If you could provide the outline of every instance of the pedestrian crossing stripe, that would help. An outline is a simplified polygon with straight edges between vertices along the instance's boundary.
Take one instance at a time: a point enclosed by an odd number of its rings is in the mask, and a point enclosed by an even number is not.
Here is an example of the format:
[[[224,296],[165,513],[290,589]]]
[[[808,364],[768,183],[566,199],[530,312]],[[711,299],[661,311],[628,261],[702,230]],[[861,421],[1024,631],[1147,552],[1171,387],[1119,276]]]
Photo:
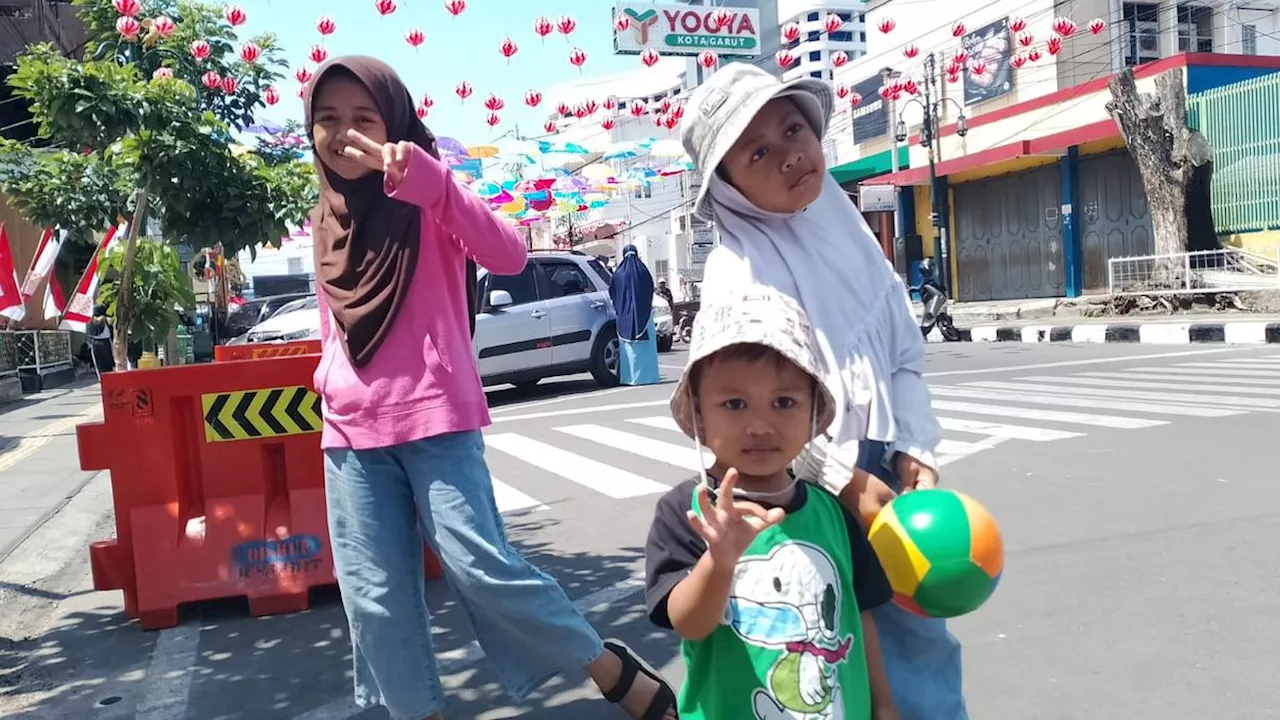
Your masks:
[[[320,408],[320,397],[305,386],[288,386],[234,392],[205,394],[201,396],[204,419],[206,442],[212,443],[315,433],[321,431]]]

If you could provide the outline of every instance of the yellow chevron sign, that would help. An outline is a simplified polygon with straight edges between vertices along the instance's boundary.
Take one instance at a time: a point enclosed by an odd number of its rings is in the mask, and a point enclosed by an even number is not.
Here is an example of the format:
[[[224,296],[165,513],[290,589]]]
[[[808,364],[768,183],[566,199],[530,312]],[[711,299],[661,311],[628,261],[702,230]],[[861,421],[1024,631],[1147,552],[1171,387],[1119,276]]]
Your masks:
[[[222,393],[202,394],[206,441],[211,443],[275,437],[319,432],[321,428],[321,409],[319,396],[303,385]]]

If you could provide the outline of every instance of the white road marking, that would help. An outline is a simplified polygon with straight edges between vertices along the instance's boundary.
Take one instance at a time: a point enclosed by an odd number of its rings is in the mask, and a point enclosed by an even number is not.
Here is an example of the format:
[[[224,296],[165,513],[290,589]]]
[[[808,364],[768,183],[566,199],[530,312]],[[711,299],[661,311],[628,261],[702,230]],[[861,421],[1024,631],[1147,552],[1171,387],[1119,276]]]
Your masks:
[[[1272,363],[1248,362],[1238,362],[1228,365],[1219,361],[1218,363],[1180,363],[1174,366],[1180,368],[1209,368],[1223,372],[1233,373],[1238,370],[1257,371],[1263,371],[1274,374],[1280,371],[1280,367]]]
[[[192,672],[196,663],[201,627],[198,622],[160,630],[145,679],[142,698],[136,713],[135,720],[184,720],[187,716]]]
[[[523,420],[541,419],[553,417],[587,414],[610,411],[669,405],[669,399],[651,401],[595,406],[554,411],[550,411],[520,415],[506,415],[491,419],[493,424]]]
[[[951,386],[934,386],[929,389],[933,395],[984,400],[1009,401],[1055,406],[1126,411],[1198,417],[1223,417],[1243,414],[1247,411],[1213,407],[1193,407],[1163,403],[1159,404],[1130,401],[1108,400],[1104,398],[1082,398],[1023,392],[1000,392],[969,387]]]
[[[515,488],[492,477],[493,490],[496,504],[500,514],[504,514],[525,510],[533,512],[549,509],[546,505]]]
[[[501,433],[486,437],[488,447],[513,456],[522,461],[612,498],[619,499],[648,495],[668,491],[669,487],[644,477],[559,448],[544,442],[513,433]]]
[[[1270,363],[1280,367],[1280,356],[1256,356],[1245,358],[1229,358],[1219,361],[1225,363]]]
[[[74,433],[74,428],[78,425],[96,420],[102,416],[102,405],[96,405],[82,411],[78,414],[50,422],[15,439],[9,439],[0,446],[0,472],[10,469],[38,452],[55,438],[70,433]]]
[[[1214,366],[1218,369],[1174,367],[1146,367],[1128,368],[1128,370],[1144,372],[1159,372],[1173,375],[1208,376],[1220,377],[1225,376],[1232,377],[1275,378],[1280,377],[1276,371],[1266,371],[1242,369],[1237,369],[1221,366]]]
[[[1280,408],[1280,400],[1273,400],[1232,396],[1222,396],[1164,392],[1149,392],[1103,389],[1093,389],[1056,386],[1052,384],[1044,384],[1013,382],[979,381],[964,384],[965,387],[987,388],[1001,390],[1024,391],[1082,396],[1102,396],[1110,398],[1129,398],[1154,401],[1170,401],[1186,403],[1208,403],[1255,408]]]
[[[1159,381],[1172,380],[1182,383],[1191,390],[1201,386],[1195,383],[1205,384],[1212,383],[1229,383],[1233,385],[1280,385],[1280,376],[1273,378],[1248,378],[1226,377],[1218,374],[1210,375],[1174,375],[1158,373],[1123,372],[1088,372],[1076,374],[1081,377],[1090,377],[1143,380],[1155,380]]]
[[[1114,357],[1061,361],[1000,367],[934,372],[924,374],[926,378],[981,374],[995,374],[1014,371],[1047,369],[1051,368],[1126,362],[1176,357],[1207,355],[1233,352],[1238,353],[1247,352],[1245,348],[1217,348],[1210,349],[1138,355],[1127,355]]]
[[[989,446],[981,442],[974,443],[954,440],[943,438],[935,449],[935,453],[943,455],[965,456],[973,454],[989,448]]]
[[[668,416],[653,416],[655,417],[637,418],[628,419],[629,422],[663,430],[668,430],[680,433],[683,435],[683,431],[672,417]]]
[[[585,424],[555,428],[560,432],[602,445],[688,470],[697,471],[701,468],[698,451],[691,445],[679,445],[595,424]]]
[[[932,403],[933,409],[948,411],[1065,423],[1072,423],[1120,429],[1138,429],[1168,424],[1168,421],[1107,415],[1090,414],[1035,408],[1023,408],[1011,406],[963,402],[933,399]]]
[[[1072,438],[1081,437],[1082,433],[996,423],[991,423],[947,417],[937,417],[942,429],[951,431],[994,436],[1038,442],[1053,441]]]
[[[1076,385],[1127,388],[1139,390],[1187,390],[1220,393],[1231,392],[1261,395],[1280,395],[1280,389],[1274,388],[1240,387],[1228,387],[1226,383],[1209,385],[1205,384],[1195,385],[1173,382],[1144,382],[1133,380],[1122,380],[1080,377],[1027,376],[1016,378],[1020,381],[1031,381],[1061,383]]]
[[[577,393],[556,398],[514,404],[491,409],[491,414],[496,414],[572,401],[587,398],[593,398],[620,393],[636,389],[642,386],[626,386],[609,389],[593,390]]]

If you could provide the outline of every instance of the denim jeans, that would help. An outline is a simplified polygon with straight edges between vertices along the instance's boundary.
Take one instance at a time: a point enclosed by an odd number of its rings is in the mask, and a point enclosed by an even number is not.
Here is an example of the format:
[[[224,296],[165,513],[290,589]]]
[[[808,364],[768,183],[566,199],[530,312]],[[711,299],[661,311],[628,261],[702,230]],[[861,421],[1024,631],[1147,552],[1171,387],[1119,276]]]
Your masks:
[[[361,706],[385,705],[394,720],[420,720],[443,710],[445,699],[435,660],[425,590],[423,536],[437,554],[473,632],[506,691],[519,700],[562,671],[583,668],[603,653],[603,642],[555,581],[526,561],[509,545],[494,497],[480,431],[443,435],[382,449],[363,450],[333,449],[325,451],[327,505],[335,569],[352,637],[356,700]]]
[[[902,720],[968,720],[962,685],[961,643],[947,630],[945,620],[922,618],[890,603],[872,611],[879,636],[882,653],[896,704]],[[857,467],[885,481],[896,492],[901,488],[892,452],[886,443],[868,440],[860,443]]]

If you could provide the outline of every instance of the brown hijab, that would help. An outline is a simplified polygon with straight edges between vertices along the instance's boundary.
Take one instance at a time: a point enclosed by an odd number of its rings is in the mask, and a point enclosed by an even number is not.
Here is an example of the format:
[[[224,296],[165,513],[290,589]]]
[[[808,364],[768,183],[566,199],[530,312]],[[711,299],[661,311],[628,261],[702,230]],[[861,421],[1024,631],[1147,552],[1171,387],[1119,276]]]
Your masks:
[[[385,196],[383,174],[376,171],[356,180],[347,180],[329,170],[315,153],[315,162],[320,185],[320,201],[312,213],[316,280],[344,337],[344,348],[354,368],[366,365],[387,337],[410,289],[421,243],[422,208]],[[383,61],[363,56],[338,57],[323,65],[309,85],[305,102],[307,131],[311,135],[314,91],[330,73],[345,73],[365,85],[382,116],[390,142],[410,141],[439,160],[435,138],[417,116],[411,95],[395,71]],[[459,271],[465,272],[471,330],[473,336],[476,301],[476,266],[469,258]]]

